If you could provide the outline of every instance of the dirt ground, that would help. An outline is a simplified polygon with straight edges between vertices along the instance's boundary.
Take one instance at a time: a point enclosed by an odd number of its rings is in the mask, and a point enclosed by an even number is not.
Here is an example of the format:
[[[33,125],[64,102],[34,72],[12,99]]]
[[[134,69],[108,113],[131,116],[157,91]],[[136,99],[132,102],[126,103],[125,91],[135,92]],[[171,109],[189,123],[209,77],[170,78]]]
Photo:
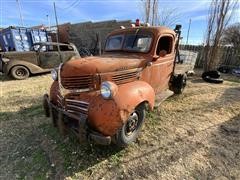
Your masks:
[[[118,149],[114,146],[100,146],[89,144],[79,144],[73,134],[66,137],[60,136],[57,130],[52,127],[50,119],[44,117],[41,102],[43,93],[47,92],[52,81],[48,74],[21,81],[7,80],[0,82],[1,91],[0,112],[0,179],[146,179],[240,179],[240,79],[236,78],[219,85],[205,83],[197,76],[191,77],[183,95],[171,97],[156,110],[148,114],[141,134],[136,143],[125,149]]]

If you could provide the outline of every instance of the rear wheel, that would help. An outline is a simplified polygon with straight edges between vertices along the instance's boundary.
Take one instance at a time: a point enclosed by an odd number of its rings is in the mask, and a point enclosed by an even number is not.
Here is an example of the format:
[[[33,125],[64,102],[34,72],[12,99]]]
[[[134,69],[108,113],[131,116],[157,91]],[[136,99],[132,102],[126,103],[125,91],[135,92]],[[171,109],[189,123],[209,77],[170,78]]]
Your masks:
[[[115,136],[115,142],[117,146],[121,147],[125,147],[135,141],[140,131],[144,121],[145,117],[145,106],[146,105],[142,104],[135,108],[134,112],[132,112],[128,119],[126,123],[120,128]]]
[[[171,90],[176,94],[182,94],[184,90],[185,86],[186,88],[187,82],[187,75],[185,74],[181,75],[178,75],[173,77],[172,86]]]
[[[14,66],[11,70],[11,71],[10,73],[13,78],[19,80],[27,79],[29,77],[30,73],[28,69],[26,67],[22,66]]]

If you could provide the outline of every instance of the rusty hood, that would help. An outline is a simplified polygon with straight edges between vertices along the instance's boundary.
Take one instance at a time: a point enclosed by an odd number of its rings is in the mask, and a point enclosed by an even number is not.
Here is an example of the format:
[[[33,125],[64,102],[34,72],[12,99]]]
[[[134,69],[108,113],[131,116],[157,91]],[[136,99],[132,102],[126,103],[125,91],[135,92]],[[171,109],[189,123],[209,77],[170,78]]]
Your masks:
[[[142,67],[146,64],[147,58],[146,60],[143,56],[135,55],[128,55],[130,54],[125,55],[111,54],[113,55],[108,54],[108,55],[97,56],[93,56],[84,58],[77,59],[73,59],[65,63],[64,64],[61,71],[61,76],[65,77],[69,76],[84,75],[92,74],[101,73],[111,72],[124,70]]]

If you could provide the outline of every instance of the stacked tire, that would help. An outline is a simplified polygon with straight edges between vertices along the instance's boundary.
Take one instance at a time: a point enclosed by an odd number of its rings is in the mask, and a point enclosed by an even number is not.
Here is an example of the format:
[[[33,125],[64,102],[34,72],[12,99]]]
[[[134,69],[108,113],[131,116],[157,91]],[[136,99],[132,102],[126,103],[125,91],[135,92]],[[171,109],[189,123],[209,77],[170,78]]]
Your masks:
[[[218,71],[206,71],[208,72],[204,72],[202,75],[202,79],[207,82],[212,83],[219,84],[223,83],[223,79],[220,78],[221,75],[220,74]]]

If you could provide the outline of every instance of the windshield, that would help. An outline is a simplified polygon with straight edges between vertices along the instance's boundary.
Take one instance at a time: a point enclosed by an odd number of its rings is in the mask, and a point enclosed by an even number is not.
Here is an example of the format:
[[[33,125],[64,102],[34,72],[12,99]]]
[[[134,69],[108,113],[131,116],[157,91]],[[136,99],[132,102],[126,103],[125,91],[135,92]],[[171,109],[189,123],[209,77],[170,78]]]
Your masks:
[[[109,51],[112,50],[121,50],[122,46],[123,38],[125,36],[121,35],[115,35],[117,36],[112,36],[108,38],[106,45],[106,48],[105,49]]]
[[[120,35],[110,36],[107,40],[105,50],[108,51],[121,50],[137,52],[144,52],[144,53],[149,51],[152,41],[152,36],[148,34],[149,35],[143,34],[129,34],[125,35]]]
[[[149,35],[142,35],[138,34],[140,35],[126,35],[126,38],[123,49],[126,50],[130,51],[143,52],[148,52],[150,48],[152,40],[152,37]]]

